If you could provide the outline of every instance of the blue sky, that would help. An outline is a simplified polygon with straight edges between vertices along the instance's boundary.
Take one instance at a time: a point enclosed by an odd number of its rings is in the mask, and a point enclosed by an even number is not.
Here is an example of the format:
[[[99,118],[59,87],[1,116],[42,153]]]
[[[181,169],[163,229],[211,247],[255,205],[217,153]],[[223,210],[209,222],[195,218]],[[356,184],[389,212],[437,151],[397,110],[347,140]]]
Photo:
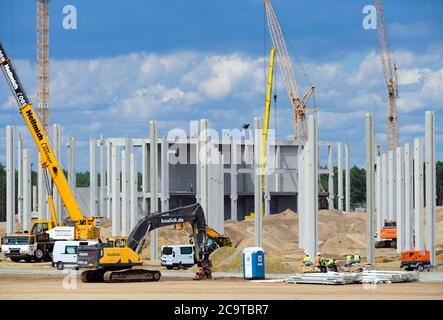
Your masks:
[[[265,20],[263,1],[259,0],[172,0],[168,1],[152,0],[100,1],[71,0],[67,1],[51,1],[51,122],[61,123],[63,139],[73,135],[79,142],[79,154],[88,152],[87,143],[89,136],[147,136],[149,120],[158,119],[161,133],[175,127],[187,128],[188,121],[207,117],[214,128],[238,128],[243,123],[250,123],[263,112],[266,59],[271,43]],[[376,118],[376,130],[379,143],[384,143],[386,102],[382,71],[376,48],[375,30],[365,30],[362,26],[362,8],[372,0],[313,1],[274,0],[273,5],[282,27],[291,57],[300,61],[317,87],[315,103],[319,109],[320,139],[334,141],[342,140],[351,144],[352,164],[364,164],[364,114],[372,111]],[[436,0],[415,1],[385,0],[384,5],[393,48],[399,67],[400,94],[399,107],[400,143],[410,142],[414,137],[423,135],[424,113],[427,109],[436,111],[438,159],[443,159],[443,131],[440,124],[443,107],[443,2]],[[31,98],[35,98],[35,3],[27,0],[3,0],[0,15],[0,39],[15,61],[20,76]],[[291,110],[278,69],[276,73],[277,112],[271,116],[271,125],[277,124],[277,135],[286,136],[292,133]],[[11,123],[26,131],[4,80],[0,80],[0,128]],[[78,30],[65,30],[62,26],[64,5],[75,5],[78,15]],[[4,162],[5,129],[0,129],[0,161]],[[297,67],[296,74],[302,92],[309,82]],[[87,168],[87,156],[79,157],[79,169]],[[26,133],[26,144],[32,146]]]

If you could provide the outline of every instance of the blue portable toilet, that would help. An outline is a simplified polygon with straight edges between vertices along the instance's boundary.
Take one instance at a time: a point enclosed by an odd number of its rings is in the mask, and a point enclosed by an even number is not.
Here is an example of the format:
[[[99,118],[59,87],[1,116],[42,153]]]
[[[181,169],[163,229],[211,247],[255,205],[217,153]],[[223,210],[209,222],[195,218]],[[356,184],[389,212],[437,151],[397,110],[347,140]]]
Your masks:
[[[254,279],[265,279],[265,269],[264,252],[263,248],[259,247],[248,247],[243,250],[243,272],[244,278],[249,280]]]

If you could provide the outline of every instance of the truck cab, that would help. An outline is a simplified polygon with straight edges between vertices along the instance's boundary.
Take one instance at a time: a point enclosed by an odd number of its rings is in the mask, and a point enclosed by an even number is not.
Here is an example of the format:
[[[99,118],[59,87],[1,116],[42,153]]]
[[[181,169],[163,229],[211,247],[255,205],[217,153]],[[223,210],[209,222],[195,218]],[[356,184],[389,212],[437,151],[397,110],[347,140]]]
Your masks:
[[[12,262],[19,262],[22,260],[29,262],[33,260],[36,261],[48,260],[52,254],[53,242],[46,231],[50,230],[55,227],[54,223],[50,220],[37,220],[32,223],[30,231],[18,232],[4,237],[2,243],[1,250]]]
[[[34,259],[36,249],[36,245],[35,236],[27,233],[15,233],[3,237],[2,245],[1,247],[2,251],[11,261],[15,262],[19,262],[22,260],[29,262]]]

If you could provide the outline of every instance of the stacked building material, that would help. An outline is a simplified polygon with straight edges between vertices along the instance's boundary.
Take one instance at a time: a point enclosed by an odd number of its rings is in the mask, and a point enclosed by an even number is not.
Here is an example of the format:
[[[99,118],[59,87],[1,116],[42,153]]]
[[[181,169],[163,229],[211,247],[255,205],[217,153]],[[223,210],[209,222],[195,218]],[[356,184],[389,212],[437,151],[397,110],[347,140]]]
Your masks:
[[[419,280],[419,272],[393,271],[369,270],[362,273],[362,283],[391,283],[410,282]]]
[[[419,279],[419,272],[392,271],[370,270],[366,270],[363,272],[352,273],[344,272],[312,273],[296,274],[287,278],[287,283],[312,284],[320,284],[339,285],[359,283],[371,283],[375,284],[384,283],[396,283],[418,281]]]
[[[356,283],[360,283],[362,281],[361,277],[361,273],[343,273],[330,272],[326,273],[313,273],[297,274],[293,276],[289,276],[287,280],[288,283],[313,284],[319,284],[340,285]]]

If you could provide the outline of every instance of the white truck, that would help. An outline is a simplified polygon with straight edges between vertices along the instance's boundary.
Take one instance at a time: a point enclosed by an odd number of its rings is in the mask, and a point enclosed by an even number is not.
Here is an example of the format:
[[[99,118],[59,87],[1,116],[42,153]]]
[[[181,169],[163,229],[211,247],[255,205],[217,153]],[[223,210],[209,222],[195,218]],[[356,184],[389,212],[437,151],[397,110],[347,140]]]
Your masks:
[[[52,258],[52,253],[55,241],[58,240],[70,240],[74,239],[74,227],[64,226],[52,227],[51,222],[49,221],[39,221],[32,224],[31,232],[16,232],[16,233],[4,236],[2,240],[1,252],[13,262],[19,262],[23,259],[25,262],[38,261],[50,261]]]

